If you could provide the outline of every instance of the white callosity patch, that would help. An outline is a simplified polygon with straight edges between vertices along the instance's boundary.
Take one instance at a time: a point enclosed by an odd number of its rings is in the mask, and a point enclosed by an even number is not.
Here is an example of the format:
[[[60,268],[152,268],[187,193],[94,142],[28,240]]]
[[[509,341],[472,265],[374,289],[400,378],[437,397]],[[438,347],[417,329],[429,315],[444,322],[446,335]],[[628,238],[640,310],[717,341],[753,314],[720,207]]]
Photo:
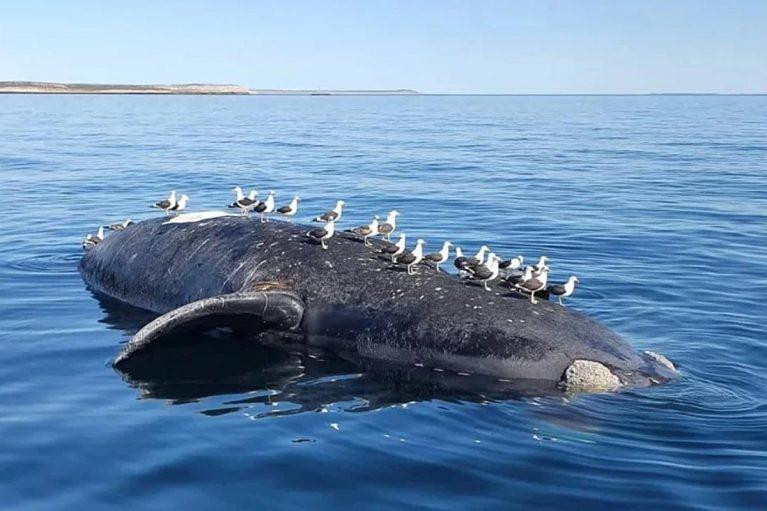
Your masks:
[[[575,360],[565,371],[562,381],[563,385],[566,391],[589,392],[600,392],[616,390],[621,387],[621,380],[616,376],[604,365],[598,362],[583,360]]]
[[[227,216],[238,216],[222,211],[207,211],[203,212],[200,212],[181,214],[172,218],[162,225],[180,223],[192,223],[215,218]]]
[[[652,351],[644,351],[644,354],[651,358],[660,364],[664,366],[672,371],[677,371],[674,365],[669,359],[662,355]]]

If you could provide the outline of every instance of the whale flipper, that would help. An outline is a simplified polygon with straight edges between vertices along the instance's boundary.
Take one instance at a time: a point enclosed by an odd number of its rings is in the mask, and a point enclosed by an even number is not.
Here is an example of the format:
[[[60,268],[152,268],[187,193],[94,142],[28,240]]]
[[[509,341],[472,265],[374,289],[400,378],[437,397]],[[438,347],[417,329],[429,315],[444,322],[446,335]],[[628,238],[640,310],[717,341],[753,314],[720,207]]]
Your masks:
[[[292,291],[282,289],[272,290],[241,292],[215,296],[192,302],[166,313],[147,324],[136,333],[113,362],[113,366],[118,367],[132,357],[146,350],[159,339],[181,331],[197,328],[246,324],[248,329],[256,332],[268,329],[285,331],[297,329],[301,322],[304,310],[304,302]]]

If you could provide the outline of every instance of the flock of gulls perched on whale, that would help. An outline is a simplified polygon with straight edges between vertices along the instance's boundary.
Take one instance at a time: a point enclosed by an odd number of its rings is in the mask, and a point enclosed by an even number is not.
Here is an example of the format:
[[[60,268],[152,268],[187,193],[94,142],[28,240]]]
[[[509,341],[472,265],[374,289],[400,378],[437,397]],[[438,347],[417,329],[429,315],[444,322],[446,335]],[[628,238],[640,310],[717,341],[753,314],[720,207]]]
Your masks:
[[[415,275],[417,265],[427,262],[435,263],[437,271],[442,271],[439,267],[450,259],[451,247],[455,252],[454,265],[461,279],[478,282],[487,290],[491,290],[489,284],[496,280],[510,289],[528,294],[532,303],[538,304],[534,294],[545,291],[557,297],[560,305],[563,299],[572,295],[579,280],[574,274],[561,284],[548,284],[548,276],[550,272],[549,259],[541,255],[536,264],[523,267],[524,257],[520,254],[505,261],[484,244],[474,255],[465,255],[460,247],[455,246],[449,241],[443,242],[441,249],[436,252],[424,254],[425,241],[419,238],[412,249],[406,248],[406,234],[400,231],[398,241],[392,243],[389,238],[397,229],[398,210],[388,212],[385,220],[381,222],[379,216],[374,216],[370,224],[354,228],[348,231],[360,236],[366,246],[373,247],[370,240],[380,236],[385,242],[380,249],[381,253],[390,256],[393,264],[405,265],[408,275]],[[301,198],[295,195],[288,205],[276,208],[275,191],[270,191],[264,201],[259,201],[257,191],[253,190],[246,196],[241,187],[237,186],[232,189],[236,199],[228,207],[239,209],[242,215],[248,215],[252,212],[259,213],[261,222],[268,222],[270,214],[277,213],[290,222],[297,213]],[[344,200],[338,200],[334,208],[314,218],[314,222],[323,222],[325,226],[308,231],[306,235],[319,243],[324,250],[336,232],[336,223],[341,220],[346,204]],[[185,210],[190,200],[188,195],[184,194],[177,198],[175,189],[168,198],[154,203],[151,207],[161,209],[169,215]],[[135,222],[127,218],[124,222],[101,226],[96,234],[88,234],[81,244],[85,250],[92,248],[104,239],[106,229],[113,231],[123,231]]]

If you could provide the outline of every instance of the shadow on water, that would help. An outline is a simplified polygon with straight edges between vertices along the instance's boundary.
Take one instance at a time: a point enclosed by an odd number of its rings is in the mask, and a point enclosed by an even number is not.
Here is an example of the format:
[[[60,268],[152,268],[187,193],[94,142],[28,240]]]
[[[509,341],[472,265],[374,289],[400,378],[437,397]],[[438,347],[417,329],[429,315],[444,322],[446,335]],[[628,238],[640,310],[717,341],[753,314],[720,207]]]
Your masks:
[[[264,414],[269,416],[316,411],[334,403],[355,401],[352,412],[368,411],[399,404],[437,399],[445,401],[487,402],[541,395],[541,381],[512,381],[416,366],[410,367],[363,359],[343,358],[331,353],[295,344],[286,344],[275,333],[267,332],[256,335],[239,333],[226,327],[200,332],[187,332],[163,339],[162,346],[132,358],[118,369],[125,382],[137,389],[142,398],[167,400],[180,404],[222,395],[247,394],[246,398],[227,400],[227,407],[209,411],[209,415],[219,415],[236,411],[243,407],[259,403],[272,405],[282,402],[292,405],[289,410],[277,409]],[[131,336],[157,315],[94,293],[106,315],[101,321]],[[554,387],[551,394],[559,394]]]

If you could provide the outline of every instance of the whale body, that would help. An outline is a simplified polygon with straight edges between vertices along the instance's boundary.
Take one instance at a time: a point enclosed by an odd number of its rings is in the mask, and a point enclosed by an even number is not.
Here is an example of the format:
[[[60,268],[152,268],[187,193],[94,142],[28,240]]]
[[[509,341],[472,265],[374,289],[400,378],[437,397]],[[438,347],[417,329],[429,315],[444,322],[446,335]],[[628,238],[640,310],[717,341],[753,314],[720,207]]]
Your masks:
[[[648,352],[640,354],[618,335],[584,314],[542,299],[537,306],[520,294],[495,286],[492,292],[421,264],[416,275],[410,275],[376,252],[382,241],[369,248],[354,234],[337,232],[326,251],[305,234],[311,227],[285,222],[262,222],[245,217],[211,213],[145,220],[109,236],[84,254],[78,266],[85,282],[95,292],[161,315],[139,331],[113,361],[118,368],[163,347],[163,340],[185,330],[225,326],[254,334],[269,333],[270,342],[280,345],[325,350],[369,367],[377,363],[422,367],[464,375],[483,375],[544,391],[559,388],[578,390],[613,390],[622,386],[644,386],[667,381],[675,376],[675,369],[664,357]]]

